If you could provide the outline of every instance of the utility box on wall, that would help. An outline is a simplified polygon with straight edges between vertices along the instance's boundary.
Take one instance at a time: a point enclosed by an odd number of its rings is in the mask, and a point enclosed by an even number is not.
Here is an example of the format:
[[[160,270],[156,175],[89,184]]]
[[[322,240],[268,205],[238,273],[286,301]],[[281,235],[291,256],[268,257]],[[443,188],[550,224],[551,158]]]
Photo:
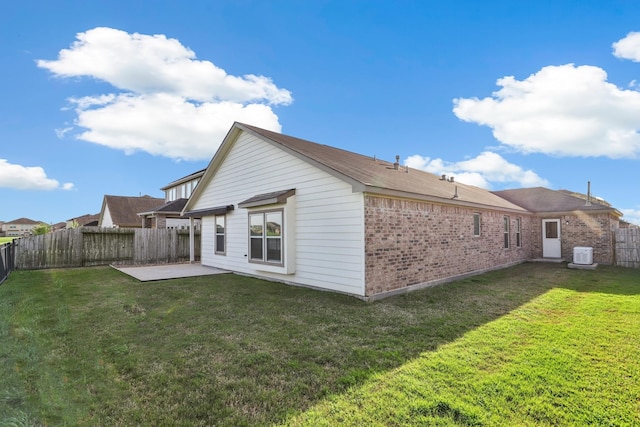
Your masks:
[[[593,264],[593,247],[574,247],[573,254],[573,263],[583,265],[589,265]]]

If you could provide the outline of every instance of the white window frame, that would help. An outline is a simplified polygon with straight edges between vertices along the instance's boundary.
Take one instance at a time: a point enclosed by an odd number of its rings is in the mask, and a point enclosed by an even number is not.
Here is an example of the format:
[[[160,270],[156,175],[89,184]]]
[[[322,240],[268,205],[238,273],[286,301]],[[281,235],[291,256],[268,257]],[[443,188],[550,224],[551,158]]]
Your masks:
[[[509,216],[504,216],[504,248],[509,250],[510,246],[510,220]]]
[[[257,210],[249,212],[248,221],[248,260],[250,263],[277,266],[281,267],[285,265],[285,218],[284,209]],[[268,235],[268,216],[273,214],[280,214],[279,234],[275,235]],[[270,241],[279,241],[279,260],[269,260],[269,245]],[[260,236],[252,235],[252,217],[262,219],[261,223],[262,227]],[[253,256],[252,252],[253,244],[252,240],[261,240],[261,257]]]
[[[516,247],[522,247],[522,239],[521,226],[522,222],[520,217],[516,218]]]
[[[214,253],[217,255],[226,255],[226,235],[227,235],[226,231],[227,223],[225,214],[220,215],[214,215],[214,224],[215,228],[214,237]],[[222,219],[222,232],[219,231],[218,224],[218,219]],[[222,237],[222,250],[220,250],[218,242],[219,237]]]
[[[473,237],[477,237],[481,236],[482,229],[481,224],[481,214],[477,212],[476,211],[473,215]]]

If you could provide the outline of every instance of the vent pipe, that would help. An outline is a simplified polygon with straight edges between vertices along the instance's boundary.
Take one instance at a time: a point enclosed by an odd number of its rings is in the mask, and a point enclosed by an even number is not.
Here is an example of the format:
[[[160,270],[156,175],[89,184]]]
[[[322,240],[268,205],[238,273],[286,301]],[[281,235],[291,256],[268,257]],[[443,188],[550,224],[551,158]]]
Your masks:
[[[397,170],[398,170],[399,166],[399,162],[400,156],[398,155],[396,155],[396,162],[394,164],[394,169]]]
[[[588,183],[587,200],[585,206],[591,206],[591,185],[589,180]]]
[[[458,194],[458,187],[456,184],[455,188],[455,192],[453,197],[451,198],[456,199],[459,197]]]

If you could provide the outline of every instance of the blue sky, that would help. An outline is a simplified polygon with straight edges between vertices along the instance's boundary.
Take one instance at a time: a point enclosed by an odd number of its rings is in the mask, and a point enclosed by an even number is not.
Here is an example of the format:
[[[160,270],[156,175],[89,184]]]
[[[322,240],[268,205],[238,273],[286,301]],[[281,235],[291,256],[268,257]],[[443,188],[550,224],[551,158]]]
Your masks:
[[[162,197],[161,186],[206,166],[234,120],[243,122],[390,161],[400,154],[402,163],[493,190],[534,186],[585,192],[590,180],[593,194],[609,201],[631,221],[640,224],[640,91],[640,9],[634,1],[277,1],[29,1],[3,3],[0,25],[0,220],[7,221],[22,217],[53,223],[100,211],[104,194]]]

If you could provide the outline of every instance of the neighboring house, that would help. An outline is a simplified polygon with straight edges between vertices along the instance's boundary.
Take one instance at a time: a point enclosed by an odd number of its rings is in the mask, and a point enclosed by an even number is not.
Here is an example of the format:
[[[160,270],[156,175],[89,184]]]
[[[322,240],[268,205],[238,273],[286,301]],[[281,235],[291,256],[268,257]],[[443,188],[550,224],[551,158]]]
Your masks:
[[[137,213],[142,219],[144,228],[170,228],[185,229],[189,227],[190,223],[189,219],[182,217],[182,211],[188,199],[192,194],[205,171],[204,169],[174,181],[161,189],[165,194],[165,203],[147,211]],[[194,222],[194,228],[199,228],[200,224],[199,219]]]
[[[160,198],[155,198],[147,195],[138,197],[134,197],[105,195],[103,199],[102,209],[99,215],[98,227],[131,228],[142,228],[143,224],[143,220],[138,215],[138,213],[150,211],[164,203],[164,199]]]
[[[188,199],[197,186],[206,169],[203,169],[176,180],[161,188],[161,190],[165,192],[165,201],[168,202],[174,201],[180,199]]]
[[[615,260],[614,248],[615,244],[615,230],[619,228],[621,213],[604,200],[592,198],[590,194],[585,195],[564,190],[556,191],[540,187],[532,188],[514,189],[493,192],[497,195],[533,213],[539,219],[533,229],[533,256],[544,258],[561,258],[567,260],[571,260],[573,256],[572,252],[574,247],[592,247],[594,262],[605,264],[613,264]]]
[[[182,211],[187,201],[186,197],[176,200],[167,202],[148,211],[138,213],[143,222],[143,228],[155,228],[184,229],[188,228],[190,224],[189,219],[182,216]],[[199,220],[193,225],[197,228],[199,228]]]
[[[66,222],[57,222],[59,223],[52,224],[51,227],[51,231],[53,232],[62,230],[66,229]]]
[[[12,221],[6,222],[2,224],[2,233],[7,237],[12,237],[27,236],[31,235],[31,230],[37,225],[41,223],[40,221],[35,221],[28,218],[20,218]]]
[[[66,223],[66,227],[67,229],[75,227],[81,227],[98,226],[99,221],[100,217],[100,213],[95,214],[87,214],[67,220]]]

